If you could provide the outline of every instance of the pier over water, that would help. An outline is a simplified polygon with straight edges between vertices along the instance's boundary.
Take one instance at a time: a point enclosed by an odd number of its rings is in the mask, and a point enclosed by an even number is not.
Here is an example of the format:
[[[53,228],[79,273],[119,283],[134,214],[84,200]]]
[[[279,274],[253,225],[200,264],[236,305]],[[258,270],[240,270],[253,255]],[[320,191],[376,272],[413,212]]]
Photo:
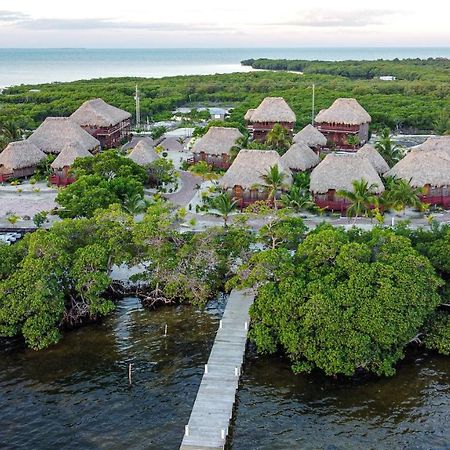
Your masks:
[[[254,292],[233,290],[230,295],[218,330],[192,410],[189,421],[185,428],[185,432],[180,450],[190,450],[223,449],[227,439],[230,421],[232,417],[235,398],[244,359],[249,323],[249,310],[254,298]]]

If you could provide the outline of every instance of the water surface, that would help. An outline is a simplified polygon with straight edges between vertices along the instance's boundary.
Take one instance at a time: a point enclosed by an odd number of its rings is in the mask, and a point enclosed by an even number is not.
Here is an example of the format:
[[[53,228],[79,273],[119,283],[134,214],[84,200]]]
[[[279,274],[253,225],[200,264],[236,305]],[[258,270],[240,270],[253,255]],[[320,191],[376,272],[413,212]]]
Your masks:
[[[81,48],[55,49],[0,49],[0,87],[23,84],[32,84],[59,81],[69,81],[105,77],[158,77],[178,75],[190,75],[224,73],[252,70],[239,64],[242,60],[252,58],[276,58],[318,60],[373,60],[377,59],[445,57],[450,58],[450,48],[446,47],[381,47],[365,48],[359,47],[331,48],[320,47],[312,48],[197,48],[185,49],[181,48],[161,49],[85,49]]]
[[[41,352],[28,351],[18,341],[0,340],[0,448],[27,450],[62,449],[145,449],[178,450],[214,338],[223,302],[212,302],[206,312],[189,307],[165,308],[155,311],[144,310],[136,298],[127,298],[120,302],[116,311],[100,324],[87,326],[66,334],[59,344]],[[449,386],[450,358],[428,355],[412,354],[399,366],[397,375],[391,378],[362,380],[339,383],[319,374],[294,376],[284,359],[259,357],[250,348],[239,392],[231,445],[232,450],[275,449],[329,450],[378,449],[450,449],[450,390]],[[127,372],[129,363],[133,363],[133,385],[128,385]],[[168,324],[168,336],[164,337],[164,325]]]
[[[450,357],[412,353],[398,367],[397,375],[390,378],[358,380],[338,382],[315,373],[310,375],[293,375],[286,361],[279,358],[268,358],[258,357],[251,351],[247,362],[238,396],[238,404],[233,435],[233,450],[260,449],[343,450],[450,449]]]
[[[208,357],[217,325],[217,311],[201,312],[189,307],[167,308],[156,311],[144,310],[137,299],[129,298],[121,302],[116,312],[101,324],[86,326],[66,335],[58,345],[40,352],[22,349],[19,343],[0,342],[0,448],[37,449],[175,449],[179,446],[202,375],[203,366]],[[133,363],[133,385],[128,386],[128,363]],[[164,326],[168,323],[168,336],[164,338]]]

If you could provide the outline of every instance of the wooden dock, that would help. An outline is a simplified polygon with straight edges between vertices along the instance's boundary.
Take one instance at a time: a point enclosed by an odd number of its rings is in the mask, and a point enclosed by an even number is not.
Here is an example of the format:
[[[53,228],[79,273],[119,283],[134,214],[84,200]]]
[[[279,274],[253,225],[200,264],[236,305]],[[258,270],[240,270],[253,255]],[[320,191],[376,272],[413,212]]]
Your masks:
[[[214,342],[188,423],[185,427],[185,433],[180,450],[215,450],[224,449],[228,433],[229,423],[232,417],[235,398],[244,359],[249,323],[249,309],[254,299],[253,291],[243,291],[233,290],[230,295]]]

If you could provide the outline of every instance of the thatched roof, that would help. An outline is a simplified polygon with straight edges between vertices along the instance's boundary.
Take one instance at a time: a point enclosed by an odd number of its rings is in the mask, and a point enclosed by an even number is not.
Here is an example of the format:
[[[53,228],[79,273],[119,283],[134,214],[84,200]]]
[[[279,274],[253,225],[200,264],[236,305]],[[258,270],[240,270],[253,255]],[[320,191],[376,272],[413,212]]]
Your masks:
[[[220,181],[220,185],[225,188],[232,188],[235,186],[240,186],[244,189],[250,189],[255,186],[263,184],[262,175],[266,174],[270,167],[277,165],[282,173],[286,174],[285,183],[289,185],[292,184],[292,175],[290,170],[283,164],[279,155],[276,151],[270,150],[245,150],[240,151],[230,167]]]
[[[421,144],[417,146],[412,148],[411,151],[419,151],[440,150],[444,150],[444,152],[450,152],[450,136],[435,136],[429,137],[426,141]]]
[[[136,145],[133,150],[126,156],[136,163],[142,166],[145,166],[155,161],[160,158],[154,149],[154,148],[147,140],[141,139]]]
[[[65,117],[48,117],[33,133],[27,140],[46,153],[50,153],[59,154],[63,148],[70,144],[82,146],[86,151],[92,151],[98,149],[100,145],[99,141],[92,136],[69,118]]]
[[[70,116],[72,120],[82,126],[103,127],[108,127],[113,126],[127,119],[132,118],[130,113],[109,104],[100,98],[96,99],[90,100],[85,102]]]
[[[293,123],[297,120],[295,114],[284,99],[281,97],[266,97],[261,103],[253,112],[250,120],[252,123],[263,122],[271,122],[275,123],[282,122]]]
[[[319,156],[308,146],[302,142],[294,143],[288,150],[281,158],[281,159],[285,166],[286,166],[293,170],[305,171],[319,164],[320,160]]]
[[[407,155],[389,170],[384,176],[394,176],[409,181],[413,187],[422,187],[428,184],[432,186],[438,187],[450,185],[450,137],[442,137],[440,138],[430,138],[422,144],[416,147],[406,154]]]
[[[389,166],[384,159],[376,149],[375,147],[369,144],[365,144],[364,146],[360,148],[357,152],[360,156],[366,157],[371,163],[379,174],[383,174],[389,170]]]
[[[65,167],[70,167],[77,158],[90,157],[93,155],[83,147],[77,144],[67,144],[58,155],[52,163],[51,166],[54,169],[61,169]]]
[[[327,144],[327,140],[325,136],[318,130],[310,124],[307,125],[293,137],[293,142],[303,142],[307,145],[311,147],[321,146],[325,146]]]
[[[181,151],[185,150],[185,144],[182,144],[178,141],[179,137],[173,136],[169,136],[165,138],[164,138],[162,142],[158,145],[164,148],[164,150]],[[187,140],[185,140],[186,144]]]
[[[244,116],[244,120],[246,121],[250,121],[255,110],[256,109],[249,109]]]
[[[10,170],[14,170],[36,166],[41,161],[47,157],[40,149],[30,142],[26,141],[10,142],[7,147],[0,153],[0,165]]]
[[[194,153],[198,153],[203,152],[214,155],[229,154],[231,149],[239,138],[243,136],[239,130],[235,128],[219,127],[211,127],[204,136],[197,140],[193,146],[192,151]]]
[[[325,193],[329,190],[353,190],[352,181],[363,179],[370,184],[376,184],[377,186],[373,193],[380,193],[384,191],[384,187],[381,179],[375,169],[367,158],[355,154],[337,153],[329,153],[311,173],[310,190],[314,193]]]
[[[371,117],[363,107],[353,98],[337,98],[329,108],[319,112],[315,119],[315,123],[331,123],[351,125],[358,125],[371,122]]]

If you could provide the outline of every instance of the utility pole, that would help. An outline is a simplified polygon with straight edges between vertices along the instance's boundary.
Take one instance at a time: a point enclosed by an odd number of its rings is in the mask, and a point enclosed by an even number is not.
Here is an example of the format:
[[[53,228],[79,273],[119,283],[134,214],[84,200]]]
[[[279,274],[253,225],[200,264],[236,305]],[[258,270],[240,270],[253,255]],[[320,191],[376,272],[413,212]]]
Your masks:
[[[140,100],[138,88],[138,85],[136,84],[135,100],[136,104],[136,127],[139,128],[140,128],[141,121],[140,112]]]
[[[312,87],[312,110],[311,121],[311,125],[314,125],[315,111],[315,85],[313,82]]]

